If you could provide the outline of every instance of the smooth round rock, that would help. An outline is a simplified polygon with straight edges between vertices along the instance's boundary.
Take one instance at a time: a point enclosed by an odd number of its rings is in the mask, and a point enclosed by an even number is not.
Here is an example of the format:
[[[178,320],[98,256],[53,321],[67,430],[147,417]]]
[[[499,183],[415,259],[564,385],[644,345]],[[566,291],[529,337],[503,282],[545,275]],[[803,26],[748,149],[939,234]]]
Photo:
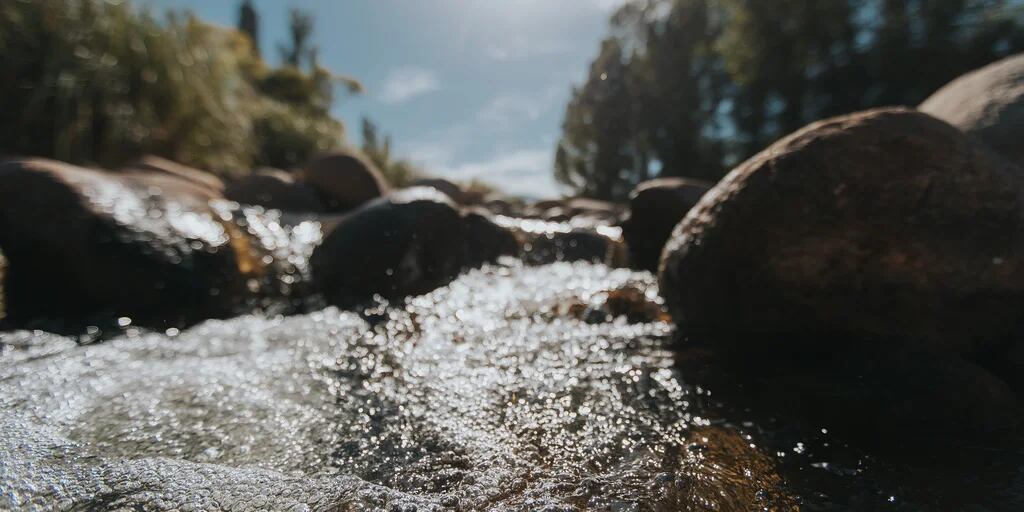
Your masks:
[[[209,205],[210,194],[197,192],[194,186],[178,178],[162,175],[107,173],[43,159],[23,159],[0,162],[0,245],[8,260],[7,279],[4,289],[8,320],[17,324],[41,318],[127,317],[158,325],[234,314],[248,278],[262,272],[261,262],[250,253],[247,238]]]
[[[316,156],[298,175],[300,182],[308,184],[318,191],[328,212],[347,212],[387,193],[388,187],[379,170],[364,156],[352,151],[337,151]]]
[[[224,193],[226,198],[241,204],[259,206],[268,209],[274,209],[287,212],[318,213],[324,212],[325,208],[315,189],[305,183],[296,183],[290,174],[284,171],[273,169],[260,169],[254,173],[231,183],[227,186]]]
[[[789,346],[825,351],[870,339],[968,354],[983,352],[1024,334],[1024,172],[951,126],[928,115],[907,109],[880,109],[819,121],[781,140],[735,169],[703,197],[676,229],[665,248],[660,267],[660,290],[683,338],[739,349],[779,350]]]
[[[434,189],[421,187],[401,190],[370,203],[348,215],[336,223],[313,254],[311,261],[314,282],[329,302],[340,307],[350,307],[369,302],[377,296],[389,300],[397,300],[407,296],[424,294],[448,283],[464,270],[493,260],[505,250],[514,250],[516,246],[510,244],[510,234],[477,212],[461,212],[445,194]]]
[[[709,189],[712,185],[699,181],[674,177],[649,180],[638,185],[630,195],[629,212],[621,224],[623,235],[630,252],[631,264],[634,268],[656,272],[662,250],[674,228]]]
[[[981,141],[1019,166],[1024,166],[1024,52],[1004,59],[959,77],[936,92],[919,106],[919,110],[947,122]]]

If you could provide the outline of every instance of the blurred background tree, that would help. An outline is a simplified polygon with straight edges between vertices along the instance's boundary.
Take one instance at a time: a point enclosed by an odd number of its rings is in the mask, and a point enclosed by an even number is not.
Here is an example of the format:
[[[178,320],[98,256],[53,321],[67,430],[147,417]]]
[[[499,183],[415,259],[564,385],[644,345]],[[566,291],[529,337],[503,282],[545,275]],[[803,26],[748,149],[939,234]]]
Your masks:
[[[1024,50],[1024,4],[1016,0],[664,0],[632,0],[612,14],[610,36],[602,44],[585,83],[572,91],[554,161],[556,178],[580,194],[603,199],[623,200],[636,183],[655,176],[684,176],[713,180],[778,138],[820,118],[882,105],[915,105],[954,77],[1008,55]]]
[[[422,171],[406,160],[394,158],[391,153],[391,139],[389,135],[379,133],[378,128],[370,119],[362,118],[362,152],[373,162],[389,184],[396,187],[404,187],[419,179],[425,177]]]
[[[311,18],[295,11],[292,15],[292,40],[285,44],[295,59],[276,69],[263,62],[253,43],[258,32],[258,15],[246,1],[240,11],[241,32],[207,25],[189,14],[169,14],[163,23],[124,2],[93,0],[6,0],[0,3],[0,106],[0,153],[44,156],[77,163],[115,167],[148,152],[223,175],[239,175],[259,166],[289,167],[303,163],[313,153],[339,147],[343,142],[344,126],[330,115],[335,84],[341,83],[351,94],[362,90],[357,80],[333,74],[317,64],[315,48],[308,45],[313,28]]]

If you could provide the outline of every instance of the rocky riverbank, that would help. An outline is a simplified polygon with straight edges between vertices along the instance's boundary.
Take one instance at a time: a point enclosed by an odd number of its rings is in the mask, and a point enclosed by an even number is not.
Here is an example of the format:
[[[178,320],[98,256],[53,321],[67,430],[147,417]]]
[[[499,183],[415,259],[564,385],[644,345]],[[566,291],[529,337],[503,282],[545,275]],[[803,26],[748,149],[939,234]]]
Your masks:
[[[1004,135],[1024,129],[1017,116],[1024,90],[1005,85],[1024,76],[1019,57],[982,70],[938,93],[921,110],[889,107],[820,121],[778,141],[714,184],[664,179],[638,185],[628,206],[577,198],[529,203],[464,193],[452,183],[434,179],[397,191],[360,155],[334,152],[291,172],[267,170],[232,184],[157,158],[116,170],[89,169],[43,159],[11,159],[0,164],[0,282],[5,316],[0,339],[0,417],[6,452],[0,453],[2,498],[15,507],[61,502],[84,508],[211,506],[250,508],[599,509],[824,509],[1023,508],[1021,408],[1024,392],[1024,170]],[[967,96],[981,116],[958,118],[949,113]],[[964,91],[995,83],[989,104]],[[940,445],[949,457],[926,455]]]

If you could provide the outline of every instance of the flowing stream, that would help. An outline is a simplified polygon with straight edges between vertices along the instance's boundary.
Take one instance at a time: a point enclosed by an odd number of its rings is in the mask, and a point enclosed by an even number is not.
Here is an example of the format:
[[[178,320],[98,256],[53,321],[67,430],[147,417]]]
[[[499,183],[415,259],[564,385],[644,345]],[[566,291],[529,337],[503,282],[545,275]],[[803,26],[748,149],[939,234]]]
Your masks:
[[[530,268],[511,261],[465,274],[448,286],[400,305],[381,305],[360,315],[331,308],[291,317],[245,316],[157,334],[132,327],[111,341],[82,345],[75,339],[34,331],[0,332],[0,508],[57,510],[116,509],[193,510],[705,510],[952,509],[997,510],[1019,508],[1024,479],[1020,453],[977,451],[975,466],[951,447],[969,440],[950,440],[951,449],[937,455],[954,469],[923,471],[908,464],[877,460],[832,438],[826,429],[790,429],[785,422],[757,418],[743,409],[716,402],[714,391],[689,383],[666,348],[673,327],[653,317],[637,323],[603,317],[601,305],[611,290],[631,289],[651,304],[658,301],[653,276],[586,263],[560,263]]]

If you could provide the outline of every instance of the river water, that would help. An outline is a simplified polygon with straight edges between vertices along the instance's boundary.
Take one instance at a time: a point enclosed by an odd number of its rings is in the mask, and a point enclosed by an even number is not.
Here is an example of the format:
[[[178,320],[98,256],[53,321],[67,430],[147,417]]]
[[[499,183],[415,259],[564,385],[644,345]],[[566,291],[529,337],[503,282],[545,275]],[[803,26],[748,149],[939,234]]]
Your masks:
[[[600,306],[610,290],[631,289],[652,305],[659,299],[652,275],[584,263],[558,263],[530,268],[511,261],[467,273],[449,285],[405,303],[354,313],[331,308],[291,317],[244,316],[159,334],[129,327],[113,340],[92,344],[39,331],[0,332],[0,508],[28,509],[281,510],[913,510],[932,509],[1011,510],[1021,507],[1024,472],[1020,451],[983,448],[961,453],[970,440],[954,439],[924,463],[896,462],[863,453],[833,438],[825,426],[795,427],[717,401],[714,390],[696,386],[676,364],[667,346],[673,327],[655,314],[646,319],[604,318]]]

